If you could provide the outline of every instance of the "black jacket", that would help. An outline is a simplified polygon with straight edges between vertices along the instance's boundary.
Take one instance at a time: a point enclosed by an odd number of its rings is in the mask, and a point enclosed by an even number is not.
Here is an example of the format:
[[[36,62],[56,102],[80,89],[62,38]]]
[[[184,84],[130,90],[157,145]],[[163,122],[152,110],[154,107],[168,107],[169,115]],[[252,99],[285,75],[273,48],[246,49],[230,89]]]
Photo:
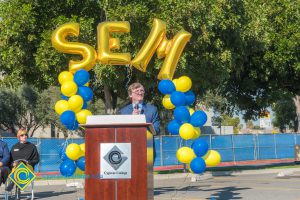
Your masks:
[[[21,142],[17,143],[12,147],[10,154],[11,152],[11,160],[12,162],[17,160],[19,159],[23,159],[28,161],[28,165],[29,164],[33,167],[39,162],[40,158],[39,159],[39,154],[35,145],[29,142],[23,143],[19,143]]]

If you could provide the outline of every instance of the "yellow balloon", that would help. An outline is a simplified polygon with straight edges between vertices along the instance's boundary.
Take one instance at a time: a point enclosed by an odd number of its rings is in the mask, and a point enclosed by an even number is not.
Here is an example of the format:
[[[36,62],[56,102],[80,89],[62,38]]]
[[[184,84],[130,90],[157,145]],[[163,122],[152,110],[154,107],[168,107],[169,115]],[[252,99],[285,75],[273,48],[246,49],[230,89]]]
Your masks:
[[[219,153],[217,151],[213,150],[209,150],[202,158],[203,158],[205,162],[207,167],[214,167],[218,165],[221,161],[221,157]]]
[[[85,143],[83,143],[79,145],[81,150],[83,153],[84,155],[85,153]]]
[[[190,163],[196,156],[193,150],[194,149],[192,149],[188,147],[182,147],[178,149],[176,153],[176,156],[179,161],[183,163]]]
[[[76,160],[82,155],[82,153],[81,149],[79,145],[75,143],[72,143],[68,145],[66,149],[66,154],[68,158],[75,161]]]
[[[170,95],[165,95],[163,98],[162,102],[163,106],[167,109],[172,109],[176,107],[172,104],[172,103],[170,99]]]
[[[172,81],[174,84],[176,89],[176,91],[178,86],[177,85],[178,79],[173,79]]]
[[[79,124],[85,124],[88,116],[91,116],[92,114],[89,110],[85,109],[84,109],[80,110],[80,111],[76,113],[76,118]]]
[[[189,40],[191,38],[191,34],[190,33],[183,30],[181,30],[181,31],[177,33],[173,39],[169,40],[168,41],[169,44],[165,45],[166,58],[165,59],[161,69],[158,75],[158,79],[162,80],[163,79],[172,79],[180,57],[186,44]]]
[[[89,82],[86,82],[88,83],[85,84],[83,85],[88,87],[89,86]]]
[[[55,105],[55,109],[56,113],[60,115],[65,111],[69,109],[69,106],[68,101],[64,100],[59,100]]]
[[[181,76],[177,81],[176,90],[183,92],[186,92],[190,90],[192,86],[192,82],[190,78],[186,76]]]
[[[195,111],[193,108],[189,108],[188,106],[188,108],[190,115],[191,117],[192,115]]]
[[[84,102],[83,98],[79,95],[74,95],[70,97],[68,101],[70,110],[74,111],[76,113],[80,111],[81,110],[84,103]]]
[[[152,165],[154,161],[152,160],[154,159],[153,154],[153,148],[151,148],[147,147],[147,164]]]
[[[184,124],[180,126],[179,133],[179,134],[181,137],[182,138],[186,140],[192,139],[194,135],[194,129],[193,125],[192,125],[188,123],[184,123]]]
[[[84,175],[86,173],[77,167],[75,173],[73,174],[78,175]]]
[[[147,72],[146,71],[147,66],[155,52],[158,47],[165,36],[166,32],[166,23],[163,21],[158,19],[154,19],[153,24],[153,26],[149,35],[141,48],[134,59],[131,61],[131,65],[135,67],[139,70],[143,72]]]
[[[69,71],[73,73],[80,69],[85,69],[88,71],[93,68],[95,64],[97,59],[97,55],[95,49],[91,46],[87,44],[76,42],[69,42],[65,39],[69,36],[79,36],[79,25],[80,24],[71,22],[72,23],[67,23],[62,25],[55,30],[52,35],[51,41],[54,48],[61,52],[69,54],[77,54],[81,55],[82,59],[82,60],[78,61],[70,60],[69,65]]]
[[[201,133],[200,127],[194,127],[194,135],[192,139],[196,139],[200,137]]]
[[[64,71],[60,73],[58,77],[59,82],[61,85],[66,82],[69,81],[73,81],[73,74],[71,72],[67,71]]]
[[[114,49],[119,49],[120,45],[119,44],[119,39],[117,38],[110,38],[110,33],[125,33],[130,32],[130,26],[129,22],[125,21],[121,21],[123,22],[104,22],[100,23],[97,27],[97,36],[98,54],[98,58],[101,64],[120,65],[124,65],[129,64],[131,60],[131,56],[130,53],[113,53],[109,50]]]
[[[62,94],[68,97],[69,97],[76,94],[78,89],[77,84],[75,82],[71,81],[66,81],[68,82],[63,83],[62,87],[61,85],[61,90]]]

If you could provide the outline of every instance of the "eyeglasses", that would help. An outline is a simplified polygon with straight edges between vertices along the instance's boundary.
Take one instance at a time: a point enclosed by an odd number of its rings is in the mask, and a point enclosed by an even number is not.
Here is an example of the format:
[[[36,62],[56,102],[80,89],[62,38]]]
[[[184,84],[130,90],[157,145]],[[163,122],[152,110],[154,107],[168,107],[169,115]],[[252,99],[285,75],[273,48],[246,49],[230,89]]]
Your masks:
[[[143,90],[134,90],[136,91],[132,91],[132,93],[139,94],[144,94],[146,92]]]
[[[21,137],[25,136],[28,137],[28,134],[23,134],[19,136]]]

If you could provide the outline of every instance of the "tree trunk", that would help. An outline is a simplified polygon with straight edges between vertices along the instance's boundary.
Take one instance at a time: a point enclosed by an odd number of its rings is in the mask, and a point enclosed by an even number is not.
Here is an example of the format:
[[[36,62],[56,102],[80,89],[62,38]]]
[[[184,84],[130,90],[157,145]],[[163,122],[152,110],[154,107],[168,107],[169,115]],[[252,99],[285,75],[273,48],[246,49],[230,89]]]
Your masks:
[[[117,95],[112,91],[111,90],[107,85],[104,85],[105,105],[105,113],[108,114],[115,114],[117,110],[116,111],[117,99]]]
[[[296,109],[297,119],[298,117],[298,125],[297,132],[299,132],[300,130],[300,96],[298,95],[296,95],[293,99]]]

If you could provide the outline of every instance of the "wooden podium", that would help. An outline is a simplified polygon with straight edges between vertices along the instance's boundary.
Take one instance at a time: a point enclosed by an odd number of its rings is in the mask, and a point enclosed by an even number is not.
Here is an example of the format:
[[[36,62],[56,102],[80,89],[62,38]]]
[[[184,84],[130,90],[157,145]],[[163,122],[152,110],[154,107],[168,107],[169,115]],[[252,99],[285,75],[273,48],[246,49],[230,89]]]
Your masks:
[[[85,200],[153,200],[153,135],[147,130],[153,130],[152,124],[146,123],[130,123],[126,122],[114,123],[113,124],[108,122],[108,124],[89,124],[83,125],[85,128],[85,158],[86,162],[85,171],[86,175],[85,182]]]

